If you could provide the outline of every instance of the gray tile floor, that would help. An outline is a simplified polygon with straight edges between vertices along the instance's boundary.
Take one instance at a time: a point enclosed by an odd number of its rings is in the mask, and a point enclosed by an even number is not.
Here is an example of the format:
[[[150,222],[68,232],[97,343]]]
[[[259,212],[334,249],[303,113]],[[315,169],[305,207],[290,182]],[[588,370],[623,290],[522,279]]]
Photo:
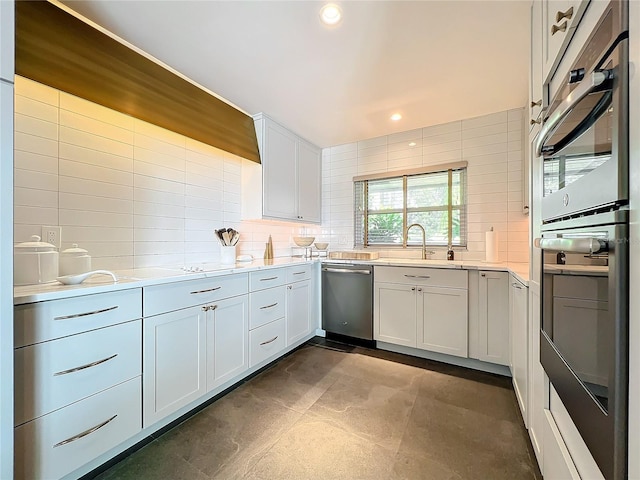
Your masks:
[[[387,352],[320,341],[321,345],[307,344],[235,389],[180,425],[156,439],[98,477],[102,480],[127,479],[197,480],[211,479],[432,479],[437,480],[484,479],[540,479],[511,386],[510,379]]]

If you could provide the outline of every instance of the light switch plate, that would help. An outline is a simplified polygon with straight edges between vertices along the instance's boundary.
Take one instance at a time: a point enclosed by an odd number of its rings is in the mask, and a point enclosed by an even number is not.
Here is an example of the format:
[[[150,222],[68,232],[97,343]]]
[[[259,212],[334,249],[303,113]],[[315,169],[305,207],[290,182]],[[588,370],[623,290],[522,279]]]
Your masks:
[[[61,226],[41,226],[41,240],[44,242],[50,243],[60,250],[61,246]]]

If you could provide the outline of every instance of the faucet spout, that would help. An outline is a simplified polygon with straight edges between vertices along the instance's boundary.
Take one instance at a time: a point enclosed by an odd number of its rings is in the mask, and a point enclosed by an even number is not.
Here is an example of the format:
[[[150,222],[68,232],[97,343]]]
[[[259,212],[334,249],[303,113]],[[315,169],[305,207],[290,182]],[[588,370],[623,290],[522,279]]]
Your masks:
[[[422,233],[422,259],[425,260],[427,259],[426,242],[426,234],[425,230],[423,226],[417,223],[413,224],[409,225],[406,230],[406,237],[408,241],[408,237],[409,231],[412,227],[419,227]]]

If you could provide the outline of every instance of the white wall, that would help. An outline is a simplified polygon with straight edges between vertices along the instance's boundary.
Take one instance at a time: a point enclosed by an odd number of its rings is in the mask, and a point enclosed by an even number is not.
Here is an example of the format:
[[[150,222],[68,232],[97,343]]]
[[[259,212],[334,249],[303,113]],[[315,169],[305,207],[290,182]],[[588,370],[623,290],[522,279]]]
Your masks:
[[[291,255],[292,235],[317,232],[320,228],[288,223],[263,221],[243,222],[240,218],[241,181],[241,158],[207,145],[24,78],[17,77],[15,104],[15,242],[26,241],[32,234],[40,234],[41,225],[61,225],[63,249],[76,242],[91,253],[94,268],[123,269],[165,265],[176,265],[218,261],[220,247],[212,231],[224,227],[233,227],[242,233],[237,254],[248,253],[262,257],[269,234],[273,236],[276,257]]]
[[[358,142],[330,147],[323,150],[323,233],[328,236],[333,249],[348,249],[353,247],[353,176],[398,170],[463,160],[468,162],[468,250],[459,253],[458,259],[485,260],[485,233],[492,225],[499,235],[499,261],[529,262],[527,216],[522,213],[523,199],[522,187],[523,149],[523,109],[516,109],[483,116],[375,138]],[[407,251],[383,251],[384,256],[407,255]],[[447,249],[439,249],[435,258],[442,257]],[[418,255],[418,249],[412,249],[409,254]],[[416,143],[412,148],[408,143]]]

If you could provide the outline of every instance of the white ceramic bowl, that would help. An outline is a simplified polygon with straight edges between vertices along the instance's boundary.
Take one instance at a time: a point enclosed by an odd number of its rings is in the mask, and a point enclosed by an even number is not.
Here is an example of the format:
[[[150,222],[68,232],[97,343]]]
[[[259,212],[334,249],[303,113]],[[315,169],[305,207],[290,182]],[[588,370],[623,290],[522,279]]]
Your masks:
[[[316,237],[293,237],[294,242],[297,246],[302,247],[307,247],[311,245],[314,241]]]
[[[317,249],[320,250],[326,250],[329,244],[326,242],[315,242],[314,244]]]

